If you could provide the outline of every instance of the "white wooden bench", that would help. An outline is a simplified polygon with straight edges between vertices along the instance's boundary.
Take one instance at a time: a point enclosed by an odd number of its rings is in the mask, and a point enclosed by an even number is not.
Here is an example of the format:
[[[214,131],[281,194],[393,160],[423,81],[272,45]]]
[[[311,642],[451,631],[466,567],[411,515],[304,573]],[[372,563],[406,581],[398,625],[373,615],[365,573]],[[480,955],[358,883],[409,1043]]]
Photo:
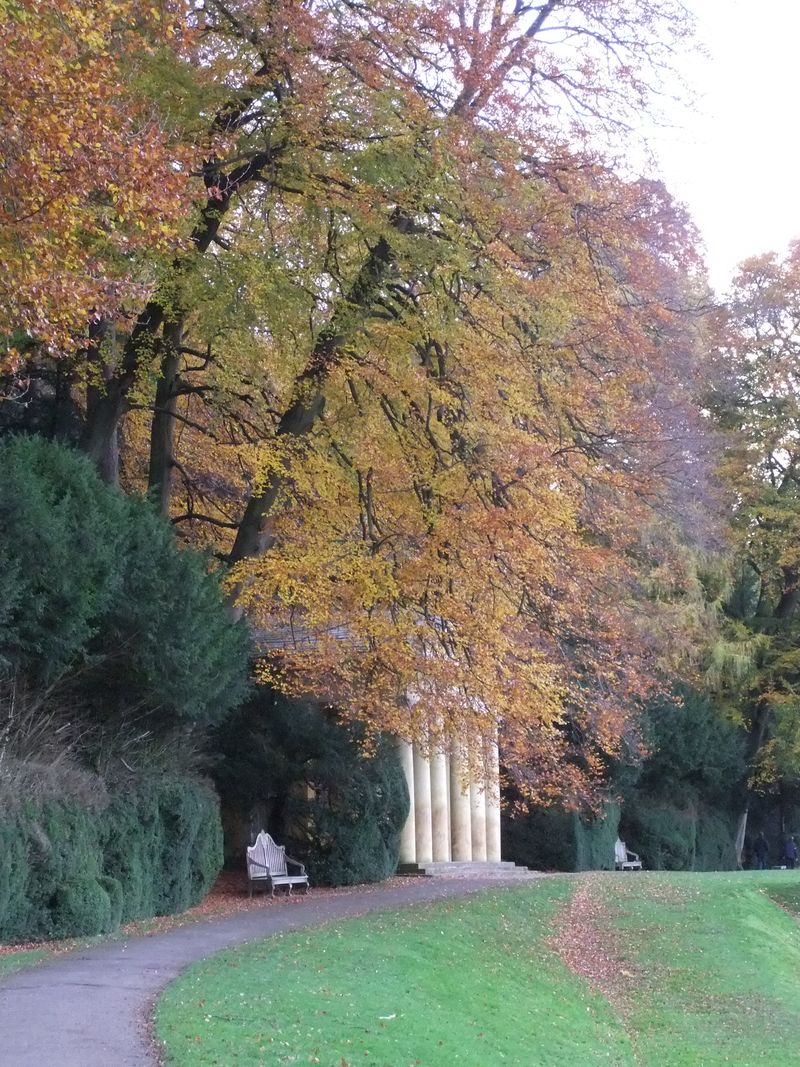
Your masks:
[[[247,847],[247,867],[249,894],[252,898],[254,885],[264,884],[274,897],[276,887],[285,886],[289,895],[295,886],[301,886],[305,894],[308,888],[308,877],[303,864],[287,856],[284,847],[277,845],[269,834],[262,830],[258,835],[253,846]],[[289,866],[296,868],[296,873],[289,874]]]
[[[627,849],[625,843],[618,837],[615,844],[615,870],[642,870],[642,864],[640,860],[639,855]]]

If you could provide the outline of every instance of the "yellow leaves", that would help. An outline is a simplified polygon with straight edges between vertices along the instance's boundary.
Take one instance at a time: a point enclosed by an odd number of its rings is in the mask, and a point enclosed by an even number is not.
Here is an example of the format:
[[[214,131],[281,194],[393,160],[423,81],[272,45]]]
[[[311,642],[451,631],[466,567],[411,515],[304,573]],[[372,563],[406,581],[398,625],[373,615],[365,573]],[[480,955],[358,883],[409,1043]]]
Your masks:
[[[138,249],[178,244],[178,217],[191,203],[187,181],[173,166],[186,150],[171,143],[156,119],[156,102],[139,94],[126,79],[126,54],[148,49],[152,31],[143,24],[136,3],[99,0],[81,5],[53,0],[20,0],[21,19],[0,23],[0,110],[3,115],[3,152],[0,164],[0,254],[5,282],[0,281],[0,333],[19,329],[56,348],[70,349],[80,343],[92,305],[111,311],[125,295],[136,298],[140,291],[131,275],[130,255]],[[121,210],[115,215],[110,206],[118,201]]]
[[[253,326],[232,328],[224,351],[233,392],[237,370],[271,399],[262,439],[230,449],[255,494],[277,479],[281,492],[263,530],[272,544],[265,556],[237,564],[230,583],[270,649],[260,669],[265,679],[294,691],[322,692],[371,726],[422,738],[433,721],[451,734],[485,735],[502,719],[508,757],[536,768],[525,791],[542,797],[568,787],[573,798],[632,733],[636,707],[652,686],[654,650],[676,619],[652,604],[642,611],[635,549],[657,481],[646,469],[631,475],[633,459],[615,454],[617,440],[656,437],[656,425],[640,401],[660,370],[657,348],[648,340],[649,302],[630,308],[608,277],[599,293],[590,253],[571,230],[570,214],[557,202],[548,215],[556,230],[546,251],[552,268],[533,278],[523,275],[516,258],[492,249],[476,267],[459,246],[452,262],[424,247],[420,267],[410,238],[398,253],[397,276],[413,278],[413,310],[398,300],[396,315],[354,315],[346,347],[324,378],[325,412],[308,434],[293,439],[274,435],[275,411],[286,410],[314,342],[306,303],[277,288],[285,274],[315,292],[328,314],[336,299],[320,281],[327,249],[309,219],[289,212],[269,234],[286,252],[264,267],[273,247],[248,231],[242,261],[230,256],[230,290],[252,299]],[[364,252],[357,227],[350,237],[337,237],[337,251],[352,276]],[[678,581],[656,567],[649,577],[667,600]],[[582,737],[582,771],[569,761],[571,729]],[[252,399],[245,410],[249,427],[255,418]]]

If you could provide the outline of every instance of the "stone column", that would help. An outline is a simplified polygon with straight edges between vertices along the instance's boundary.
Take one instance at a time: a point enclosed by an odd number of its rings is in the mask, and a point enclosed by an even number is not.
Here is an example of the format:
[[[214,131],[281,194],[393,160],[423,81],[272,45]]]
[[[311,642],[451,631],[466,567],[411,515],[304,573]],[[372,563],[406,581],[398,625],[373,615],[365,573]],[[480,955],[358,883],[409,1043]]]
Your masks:
[[[413,756],[412,745],[400,738],[396,738],[396,749],[406,780],[410,802],[409,813],[405,824],[401,833],[399,851],[399,863],[416,863],[415,818],[414,791]]]
[[[448,846],[448,855],[452,861],[452,848],[451,821],[452,817],[451,810],[451,756],[449,750],[445,752],[446,776],[447,824]]]
[[[497,739],[492,739],[487,746],[486,814],[486,833],[487,861],[492,862],[501,862],[501,818],[499,772],[499,749]]]
[[[416,743],[413,746],[414,813],[415,824],[416,862],[420,864],[430,863],[433,858],[432,823],[431,812],[431,784],[430,763],[427,757],[421,754]]]
[[[487,860],[486,809],[486,796],[480,782],[473,781],[470,786],[471,845],[472,849],[472,859],[475,863]]]
[[[436,752],[431,755],[430,764],[432,842],[432,856],[434,861],[447,863],[450,859],[450,841],[447,802],[447,756],[442,752]]]
[[[470,789],[466,780],[465,763],[460,743],[456,741],[452,745],[450,776],[451,845],[451,855],[454,862],[468,862],[472,860],[471,823],[470,814]]]

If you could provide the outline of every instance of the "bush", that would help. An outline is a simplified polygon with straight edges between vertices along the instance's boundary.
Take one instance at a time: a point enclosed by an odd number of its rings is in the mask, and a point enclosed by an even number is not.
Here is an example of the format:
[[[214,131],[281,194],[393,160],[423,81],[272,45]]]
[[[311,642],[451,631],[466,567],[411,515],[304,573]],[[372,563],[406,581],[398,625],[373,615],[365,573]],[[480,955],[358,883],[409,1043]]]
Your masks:
[[[199,781],[174,779],[155,783],[145,783],[118,791],[104,810],[93,811],[63,802],[30,803],[0,815],[0,941],[18,941],[108,933],[126,921],[182,911],[203,899],[223,864],[218,800],[209,786]]]
[[[340,722],[332,710],[310,700],[293,700],[261,686],[253,700],[235,713],[218,735],[216,748],[220,755],[215,774],[230,828],[227,850],[232,862],[242,865],[244,844],[263,825],[295,856],[306,863],[314,884],[339,885],[377,881],[393,874],[397,866],[400,833],[410,806],[403,770],[390,742],[380,738],[368,758],[362,749],[363,736],[358,727]]]
[[[735,845],[736,822],[746,773],[743,732],[725,719],[707,698],[692,690],[683,689],[678,702],[670,701],[650,707],[647,718],[648,740],[652,753],[642,766],[639,779],[624,790],[623,827],[631,846],[639,852],[646,867],[669,870],[710,870],[731,869],[736,866]]]
[[[108,702],[112,686],[117,702],[130,701],[132,695],[142,703],[167,710],[185,720],[202,724],[219,722],[245,698],[249,685],[250,638],[245,622],[231,623],[223,598],[218,574],[209,572],[207,559],[190,549],[178,550],[170,525],[154,512],[148,501],[131,497],[126,501],[128,522],[121,592],[102,620],[102,629],[88,649],[88,654],[108,664],[103,673],[103,700]]]
[[[608,802],[601,815],[591,819],[575,817],[575,869],[580,871],[585,870],[602,870],[614,868],[614,850],[619,831],[620,815],[619,805],[613,802]]]
[[[502,847],[504,857],[535,869],[571,871],[598,869],[614,869],[614,844],[617,836],[620,814],[618,805],[609,802],[601,816],[592,819],[557,807],[535,809],[502,818]]]
[[[67,883],[59,888],[54,895],[50,912],[52,920],[52,936],[59,938],[105,934],[111,931],[111,903],[109,895],[98,878],[83,877]]]
[[[122,557],[126,525],[126,500],[103,484],[89,462],[66,449],[37,438],[16,437],[0,441],[0,603],[0,665],[21,670],[46,683],[77,661],[97,632],[99,623],[122,588],[122,575],[118,561]]]
[[[625,818],[629,833],[647,868],[658,870],[693,870],[697,871],[733,869],[736,865],[735,844],[735,817],[726,813],[709,809],[688,798],[684,806],[678,806],[670,799],[646,793],[638,793],[635,801],[626,808]]]
[[[72,679],[71,696],[101,718],[130,708],[166,723],[177,717],[194,722],[217,722],[244,698],[248,684],[249,639],[244,623],[230,623],[216,575],[209,573],[208,561],[190,550],[179,551],[170,524],[156,514],[147,501],[126,497],[102,483],[91,464],[74,450],[34,437],[13,437],[0,440],[0,670],[23,675],[34,688],[65,677]]]

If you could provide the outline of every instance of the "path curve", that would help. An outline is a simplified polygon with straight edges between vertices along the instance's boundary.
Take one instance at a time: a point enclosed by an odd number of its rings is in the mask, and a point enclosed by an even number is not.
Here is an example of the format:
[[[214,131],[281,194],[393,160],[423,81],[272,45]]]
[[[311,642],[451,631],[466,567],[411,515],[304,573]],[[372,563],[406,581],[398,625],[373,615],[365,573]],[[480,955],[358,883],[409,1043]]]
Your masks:
[[[396,886],[352,891],[342,895],[323,894],[272,904],[218,920],[196,921],[163,934],[111,941],[15,972],[0,981],[0,1062],[6,1067],[155,1067],[160,1059],[150,1036],[149,1018],[156,995],[188,965],[223,949],[254,939],[381,910],[462,895],[511,883],[485,879],[417,879]]]

